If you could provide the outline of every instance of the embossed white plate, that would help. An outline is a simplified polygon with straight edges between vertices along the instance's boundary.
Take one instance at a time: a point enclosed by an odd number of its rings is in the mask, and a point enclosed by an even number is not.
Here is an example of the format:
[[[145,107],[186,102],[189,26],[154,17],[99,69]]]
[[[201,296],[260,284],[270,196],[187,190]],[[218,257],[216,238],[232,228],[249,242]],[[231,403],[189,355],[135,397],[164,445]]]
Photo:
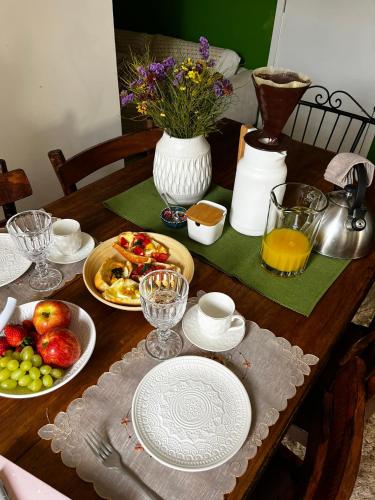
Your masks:
[[[0,286],[3,286],[14,281],[28,270],[32,263],[20,254],[16,248],[9,234],[5,233],[0,233]]]
[[[182,356],[164,362],[153,368],[140,382],[133,397],[132,410],[132,420],[135,432],[146,451],[162,464],[178,470],[193,472],[209,470],[223,464],[236,454],[243,444],[249,432],[251,421],[251,409],[250,402],[246,389],[234,373],[224,366],[212,360],[198,356]]]
[[[52,387],[34,393],[26,388],[19,388],[14,391],[9,391],[0,388],[0,396],[11,398],[23,399],[41,396],[54,391],[67,383],[75,377],[84,367],[90,358],[96,343],[96,330],[95,325],[90,315],[82,308],[70,302],[62,301],[68,306],[71,312],[71,322],[69,328],[77,337],[81,347],[81,356],[70,368],[66,369],[64,375],[59,379],[55,380]],[[20,305],[16,309],[11,319],[13,323],[20,323],[26,319],[31,319],[36,305],[40,301],[35,301]]]
[[[182,326],[184,334],[191,343],[204,350],[214,352],[223,352],[234,348],[243,340],[245,333],[246,327],[243,325],[217,337],[210,337],[200,328],[197,315],[198,309],[198,305],[195,305],[188,310],[183,317]]]

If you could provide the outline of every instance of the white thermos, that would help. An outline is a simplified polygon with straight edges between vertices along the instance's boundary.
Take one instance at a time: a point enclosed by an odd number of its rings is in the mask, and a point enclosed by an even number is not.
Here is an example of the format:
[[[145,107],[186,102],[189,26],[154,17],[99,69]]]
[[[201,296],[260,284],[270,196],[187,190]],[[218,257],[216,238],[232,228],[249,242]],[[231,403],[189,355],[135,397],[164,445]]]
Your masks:
[[[257,149],[245,143],[244,155],[238,162],[234,187],[232,201],[230,216],[230,224],[235,230],[243,234],[253,236],[263,235],[266,224],[271,189],[277,185],[285,182],[287,173],[287,169],[285,161],[286,155],[286,151],[276,152]]]

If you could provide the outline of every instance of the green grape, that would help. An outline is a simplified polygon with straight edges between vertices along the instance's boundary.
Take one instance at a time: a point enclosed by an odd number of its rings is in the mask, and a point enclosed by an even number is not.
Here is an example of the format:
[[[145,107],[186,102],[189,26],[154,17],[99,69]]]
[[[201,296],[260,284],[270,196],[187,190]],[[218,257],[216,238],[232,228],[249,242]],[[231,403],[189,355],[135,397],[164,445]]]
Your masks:
[[[1,368],[5,368],[10,360],[11,360],[11,358],[7,356],[5,356],[0,359],[0,366]]]
[[[27,374],[26,374],[22,376],[18,381],[19,386],[23,387],[27,387],[32,382],[32,378]]]
[[[7,365],[7,369],[11,371],[17,370],[19,367],[19,362],[17,360],[13,359],[9,361]]]
[[[46,375],[50,374],[52,369],[51,366],[47,365],[42,365],[40,368],[40,373],[41,371],[42,375]]]
[[[34,355],[34,351],[32,347],[31,346],[27,346],[23,348],[21,352],[21,359],[25,361],[27,360],[31,360],[33,355]]]
[[[26,361],[22,361],[20,364],[20,368],[26,372],[30,370],[32,367],[32,362],[28,360]]]
[[[5,351],[4,355],[8,357],[12,357],[12,355],[14,352],[14,351],[10,349],[6,351]]]
[[[32,381],[28,386],[29,389],[34,392],[39,392],[42,387],[42,381],[39,377],[38,379],[32,380]]]
[[[1,388],[11,390],[16,388],[17,386],[17,382],[18,381],[7,378],[9,379],[3,380],[0,384]]]
[[[52,386],[53,384],[53,379],[51,375],[47,374],[48,375],[44,375],[42,379],[42,384],[43,382],[44,387],[48,388]]]
[[[40,367],[42,364],[43,363],[42,358],[39,354],[34,354],[31,360],[34,367]]]
[[[51,375],[56,379],[58,379],[62,377],[64,373],[62,369],[57,368],[53,368],[51,371]]]
[[[19,368],[11,372],[10,378],[13,380],[17,380],[18,381],[21,377],[25,375],[25,371],[23,371],[23,370]]]
[[[3,368],[0,372],[0,382],[1,382],[9,378],[11,373],[9,369],[7,368]]]
[[[39,369],[36,367],[32,367],[31,369],[30,367],[29,373],[30,377],[34,380],[39,379],[41,374]]]
[[[16,351],[15,350],[12,354],[12,359],[18,360],[18,362],[21,358],[21,353]]]

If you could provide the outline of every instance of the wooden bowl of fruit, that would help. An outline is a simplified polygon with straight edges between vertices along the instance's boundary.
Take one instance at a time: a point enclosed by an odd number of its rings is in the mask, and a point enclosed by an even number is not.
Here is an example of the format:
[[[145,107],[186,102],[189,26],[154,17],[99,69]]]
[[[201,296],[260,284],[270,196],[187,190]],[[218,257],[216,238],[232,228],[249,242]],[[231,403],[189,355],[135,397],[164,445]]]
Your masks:
[[[67,383],[81,371],[91,357],[96,341],[96,329],[93,321],[87,312],[78,306],[69,302],[54,300],[44,300],[31,302],[18,306],[12,316],[11,321],[4,328],[4,335],[0,337],[0,396],[21,399],[40,396],[54,391]]]

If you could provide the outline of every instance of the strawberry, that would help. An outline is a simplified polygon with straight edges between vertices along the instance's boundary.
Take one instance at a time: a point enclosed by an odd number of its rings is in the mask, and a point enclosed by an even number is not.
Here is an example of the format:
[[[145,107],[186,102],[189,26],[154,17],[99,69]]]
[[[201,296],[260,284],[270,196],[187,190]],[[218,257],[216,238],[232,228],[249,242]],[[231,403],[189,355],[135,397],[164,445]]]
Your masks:
[[[24,340],[28,335],[28,333],[25,328],[21,325],[17,324],[15,325],[9,324],[5,326],[4,331],[7,340],[9,345],[13,347],[18,347]]]
[[[7,340],[6,337],[1,336],[0,339],[0,356],[3,356],[6,350],[7,351],[9,349],[9,345]]]
[[[168,258],[169,255],[167,253],[163,253],[153,252],[152,255],[153,259],[154,259],[159,262],[166,262]]]
[[[133,253],[136,255],[144,256],[144,250],[139,246],[137,246],[133,248]]]

